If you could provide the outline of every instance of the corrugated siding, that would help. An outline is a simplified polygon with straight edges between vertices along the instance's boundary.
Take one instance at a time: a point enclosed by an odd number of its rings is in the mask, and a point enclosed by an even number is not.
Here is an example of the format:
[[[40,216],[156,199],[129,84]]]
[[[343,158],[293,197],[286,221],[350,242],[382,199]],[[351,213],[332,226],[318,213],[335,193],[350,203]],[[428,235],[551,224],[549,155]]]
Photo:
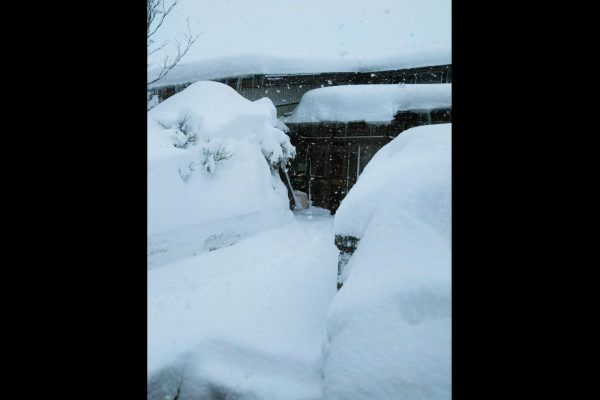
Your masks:
[[[227,77],[214,80],[227,84],[247,99],[254,101],[264,97],[271,99],[277,108],[278,117],[293,110],[300,101],[303,94],[310,90],[328,86],[359,84],[434,83],[452,83],[452,65],[443,65],[401,70],[362,72],[339,72],[311,74],[283,74],[277,75],[273,74],[267,75],[262,74]],[[185,84],[158,88],[151,90],[152,94],[157,94],[161,101],[182,90],[192,82]]]
[[[307,193],[313,205],[335,211],[345,196],[356,182],[365,167],[377,151],[406,129],[423,125],[451,122],[451,109],[435,109],[398,112],[391,123],[367,123],[363,121],[341,122],[287,123],[290,138],[297,151],[297,156],[292,162],[289,173],[294,189],[303,191]]]

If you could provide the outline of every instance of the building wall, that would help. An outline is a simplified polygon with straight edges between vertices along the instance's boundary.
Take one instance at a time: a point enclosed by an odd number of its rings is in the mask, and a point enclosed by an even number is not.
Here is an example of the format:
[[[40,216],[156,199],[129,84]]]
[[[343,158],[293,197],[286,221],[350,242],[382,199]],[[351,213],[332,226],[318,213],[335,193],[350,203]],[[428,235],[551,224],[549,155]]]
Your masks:
[[[405,83],[409,84],[434,83],[452,83],[452,65],[443,65],[399,70],[364,72],[349,72],[305,74],[273,74],[267,75],[263,74],[228,77],[214,80],[229,85],[246,98],[252,101],[267,97],[272,100],[277,109],[278,117],[290,112],[295,108],[304,93],[314,89],[329,86],[356,84],[390,84]],[[192,82],[183,84],[152,89],[152,94],[157,94],[160,102],[188,86]]]
[[[390,124],[381,123],[349,122],[288,123],[290,138],[297,151],[297,157],[292,161],[289,171],[290,178],[293,188],[307,193],[313,206],[325,208],[335,212],[343,199],[355,183],[367,164],[378,150],[405,130],[417,126],[451,122],[451,109],[439,109],[437,110],[416,110],[397,113],[394,120]]]
[[[360,174],[369,161],[378,150],[403,131],[412,127],[429,124],[451,122],[451,109],[443,110],[416,110],[399,112],[391,123],[385,124],[358,122],[286,123],[290,130],[288,134],[297,150],[297,157],[292,163],[289,173],[294,189],[306,192],[313,205],[335,211],[345,196],[356,182]],[[265,97],[270,98],[276,107],[278,117],[291,112],[296,107],[304,93],[314,89],[329,86],[359,84],[392,84],[405,83],[409,84],[452,83],[452,64],[438,66],[388,71],[266,75],[262,74],[227,77],[215,80],[229,85],[246,98],[252,101]],[[191,83],[152,89],[152,94],[157,94],[160,101],[182,90]]]

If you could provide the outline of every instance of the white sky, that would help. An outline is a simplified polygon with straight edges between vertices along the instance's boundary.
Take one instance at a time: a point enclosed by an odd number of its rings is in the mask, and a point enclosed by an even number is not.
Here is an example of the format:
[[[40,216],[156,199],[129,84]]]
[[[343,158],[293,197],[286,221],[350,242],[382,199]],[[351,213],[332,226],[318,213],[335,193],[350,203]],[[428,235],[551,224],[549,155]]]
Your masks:
[[[212,0],[179,0],[175,9],[156,36],[157,42],[182,36],[188,16],[192,33],[201,35],[183,61],[185,63],[208,60],[224,56],[259,55],[278,57],[325,58],[338,60],[363,59],[392,56],[408,50],[418,50],[436,47],[451,49],[451,0]]]

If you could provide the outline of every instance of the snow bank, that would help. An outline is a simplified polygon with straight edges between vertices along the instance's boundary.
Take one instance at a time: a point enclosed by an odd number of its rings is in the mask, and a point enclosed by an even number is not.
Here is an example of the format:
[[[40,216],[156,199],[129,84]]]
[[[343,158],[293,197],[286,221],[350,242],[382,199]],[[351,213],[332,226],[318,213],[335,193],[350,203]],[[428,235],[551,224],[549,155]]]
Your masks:
[[[388,209],[398,209],[427,224],[449,240],[450,232],[451,152],[451,124],[439,124],[413,128],[405,131],[377,152],[366,167],[355,185],[344,199],[337,211],[335,221],[335,233],[361,238],[374,215]]]
[[[148,400],[172,399],[180,386],[182,399],[216,399],[319,400],[322,393],[322,347],[328,306],[335,295],[335,266],[337,251],[331,239],[333,235],[333,221],[327,210],[302,210],[296,221],[279,228],[264,231],[231,246],[185,259],[148,271]]]
[[[292,218],[288,206],[287,189],[281,181],[276,170],[296,154],[294,148],[274,118],[275,109],[268,99],[262,99],[257,103],[246,100],[228,86],[213,82],[198,82],[152,108],[148,113],[148,230],[150,235],[228,219],[252,216],[247,222],[253,224],[280,222]]]
[[[450,226],[451,186],[451,124],[418,127],[405,131],[375,155],[338,209],[335,219],[335,234],[356,236],[361,239],[344,272],[345,283],[332,303],[328,317],[326,355],[324,370],[324,399],[451,399],[451,234]]]
[[[438,108],[447,108],[451,106],[451,84],[378,84],[374,85],[348,85],[322,88],[309,91],[305,93],[298,106],[290,117],[284,120],[288,122],[354,121],[390,122],[398,111],[405,110],[416,110]]]

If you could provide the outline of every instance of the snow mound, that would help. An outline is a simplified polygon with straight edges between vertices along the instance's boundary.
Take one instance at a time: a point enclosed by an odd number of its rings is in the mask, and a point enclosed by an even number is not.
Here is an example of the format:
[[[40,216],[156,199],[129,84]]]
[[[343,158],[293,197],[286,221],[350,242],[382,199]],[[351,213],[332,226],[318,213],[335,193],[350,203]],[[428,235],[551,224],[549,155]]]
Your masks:
[[[316,400],[321,398],[323,354],[321,350],[328,306],[335,295],[335,267],[337,252],[331,238],[333,234],[333,219],[326,210],[303,210],[303,214],[296,217],[296,221],[278,228],[263,231],[236,244],[175,262],[148,272],[148,400],[172,399],[180,386],[182,399],[217,399]]]
[[[337,211],[335,221],[335,234],[361,238],[374,215],[387,209],[398,209],[427,224],[450,241],[450,216],[451,168],[451,124],[439,124],[412,128],[405,131],[377,152],[361,174],[356,184],[344,199]]]
[[[449,108],[451,104],[451,84],[376,84],[374,85],[348,85],[322,88],[309,91],[304,94],[298,106],[290,117],[284,120],[291,123],[306,122],[337,121],[351,121],[391,122],[398,111],[431,109],[438,108]]]
[[[450,228],[451,182],[451,124],[418,127],[405,131],[376,154],[342,203],[335,217],[335,233],[360,238],[357,249],[346,266],[344,285],[332,302],[328,316],[324,371],[324,399],[451,399],[451,232]]]
[[[294,148],[274,117],[276,107],[267,99],[251,102],[226,85],[214,82],[197,82],[148,111],[148,230],[150,235],[192,226],[205,225],[212,221],[254,215],[256,221],[248,220],[249,224],[268,220],[272,226],[273,220],[280,221],[292,218],[288,206],[287,191],[276,170],[296,154]]]

